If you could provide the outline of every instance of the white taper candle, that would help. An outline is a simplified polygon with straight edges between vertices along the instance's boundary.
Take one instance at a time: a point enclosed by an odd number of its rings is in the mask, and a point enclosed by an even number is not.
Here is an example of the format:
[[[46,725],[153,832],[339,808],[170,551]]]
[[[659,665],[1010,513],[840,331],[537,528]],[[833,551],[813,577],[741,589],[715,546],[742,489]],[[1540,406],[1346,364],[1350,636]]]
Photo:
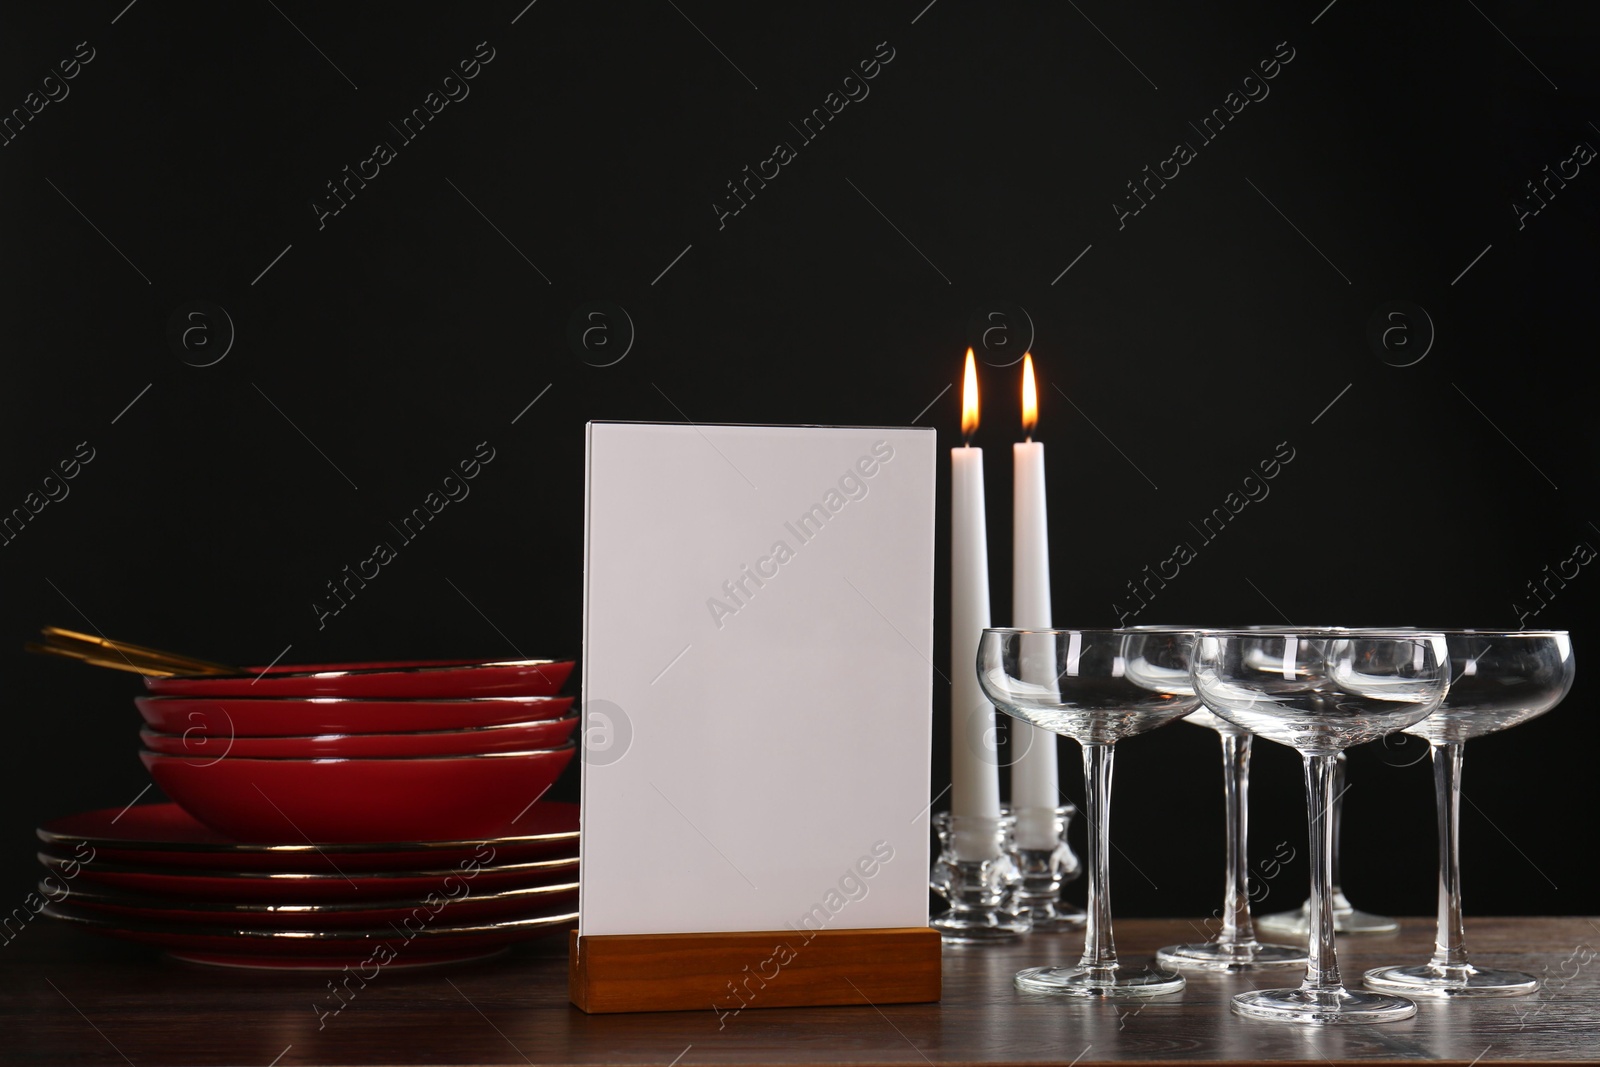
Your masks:
[[[1000,809],[994,709],[984,697],[977,681],[976,658],[982,630],[990,625],[990,609],[982,450],[965,445],[951,449],[951,663],[952,703],[951,726],[951,813],[955,816],[998,817]],[[963,434],[969,437],[977,423],[976,369],[971,349],[967,353],[963,394]],[[979,835],[959,835],[956,842],[958,858],[970,860],[992,858],[994,842]]]
[[[1043,444],[1030,439],[1038,417],[1031,354],[1025,354],[1023,372],[1023,421],[1030,440],[1014,444],[1013,626],[1025,629],[1048,629],[1052,622]],[[1017,720],[1012,723],[1011,807],[1017,818],[1016,841],[1023,848],[1051,848],[1057,843],[1052,809],[1060,804],[1056,735]],[[1043,639],[1020,666],[1024,678],[1049,686],[1054,684],[1056,667],[1051,647]]]

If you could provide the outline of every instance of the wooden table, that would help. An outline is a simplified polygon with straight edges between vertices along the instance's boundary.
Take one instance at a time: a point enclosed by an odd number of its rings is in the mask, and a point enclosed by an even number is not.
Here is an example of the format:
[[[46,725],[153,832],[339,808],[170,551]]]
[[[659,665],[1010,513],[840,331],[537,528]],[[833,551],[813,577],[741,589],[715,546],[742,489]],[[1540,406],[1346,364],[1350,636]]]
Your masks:
[[[647,1015],[587,1016],[567,1006],[565,936],[528,946],[493,961],[432,970],[382,972],[337,1015],[320,1020],[313,1003],[329,1004],[328,975],[220,970],[173,963],[139,947],[108,942],[36,919],[0,950],[0,1061],[37,1065],[346,1064],[870,1064],[1061,1063],[1211,1061],[1395,1062],[1425,1058],[1466,1063],[1600,1060],[1600,924],[1590,919],[1470,919],[1467,934],[1476,959],[1541,975],[1545,983],[1530,997],[1451,1004],[1424,1003],[1415,1019],[1391,1024],[1328,1029],[1249,1021],[1230,1015],[1227,995],[1254,985],[1295,984],[1297,970],[1274,979],[1193,976],[1185,993],[1148,1002],[1093,1003],[1023,997],[1010,985],[1013,972],[1026,965],[1074,961],[1082,948],[1079,935],[1038,935],[1015,946],[945,951],[943,1004],[847,1008],[749,1010],[721,1021],[711,1010]],[[1341,938],[1339,949],[1347,977],[1382,963],[1423,961],[1431,945],[1432,921],[1418,919],[1390,938]],[[1117,924],[1121,954],[1130,961],[1195,934],[1195,925],[1175,920],[1124,920]]]

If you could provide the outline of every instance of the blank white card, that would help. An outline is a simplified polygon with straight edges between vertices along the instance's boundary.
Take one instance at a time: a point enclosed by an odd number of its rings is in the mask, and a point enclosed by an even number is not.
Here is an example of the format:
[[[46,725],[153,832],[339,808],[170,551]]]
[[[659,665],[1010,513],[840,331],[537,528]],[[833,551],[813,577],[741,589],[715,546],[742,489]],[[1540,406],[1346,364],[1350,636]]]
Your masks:
[[[927,925],[935,434],[928,429],[594,423],[588,426],[583,677],[583,745],[580,934],[602,934],[881,928]]]

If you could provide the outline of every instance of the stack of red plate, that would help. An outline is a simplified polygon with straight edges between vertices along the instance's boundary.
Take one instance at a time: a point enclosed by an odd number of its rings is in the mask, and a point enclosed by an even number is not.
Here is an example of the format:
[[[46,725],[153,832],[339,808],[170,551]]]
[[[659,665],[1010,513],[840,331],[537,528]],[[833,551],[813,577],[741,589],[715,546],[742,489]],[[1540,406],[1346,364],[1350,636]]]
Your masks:
[[[44,825],[47,913],[112,935],[156,944],[186,959],[232,965],[320,967],[423,964],[473,958],[572,921],[576,901],[577,815],[575,806],[540,800],[574,756],[572,698],[557,695],[574,665],[570,660],[396,662],[272,667],[240,675],[146,678],[152,696],[136,700],[144,720],[142,759],[172,803],[72,816]]]
[[[47,915],[112,936],[157,946],[182,959],[220,965],[285,968],[402,967],[466,960],[493,954],[517,941],[569,926],[576,918],[578,847],[577,805],[546,801],[487,839],[391,843],[269,844],[235,842],[208,829],[171,802],[84,813],[48,822],[36,832],[46,845],[38,857],[48,870],[39,887]]]

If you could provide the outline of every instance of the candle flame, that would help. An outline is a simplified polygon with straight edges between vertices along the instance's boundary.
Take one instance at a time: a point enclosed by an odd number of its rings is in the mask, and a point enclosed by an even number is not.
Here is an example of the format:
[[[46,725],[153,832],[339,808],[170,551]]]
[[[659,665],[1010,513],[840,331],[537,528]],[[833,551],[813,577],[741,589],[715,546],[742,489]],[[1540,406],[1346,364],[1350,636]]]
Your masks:
[[[1037,395],[1031,353],[1025,353],[1022,374],[1022,424],[1025,435],[1029,440],[1037,427],[1038,415]]]
[[[969,347],[966,353],[962,399],[961,428],[965,443],[969,443],[979,424],[979,401],[974,351]]]

